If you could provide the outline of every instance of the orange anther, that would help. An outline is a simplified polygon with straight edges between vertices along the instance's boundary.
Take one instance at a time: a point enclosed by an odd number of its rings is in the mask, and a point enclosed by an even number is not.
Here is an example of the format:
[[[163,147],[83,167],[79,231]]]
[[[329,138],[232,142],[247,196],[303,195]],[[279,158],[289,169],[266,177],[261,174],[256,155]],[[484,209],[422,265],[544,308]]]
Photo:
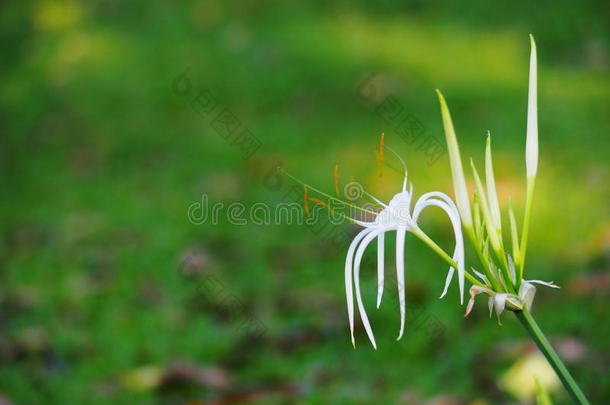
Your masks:
[[[335,165],[334,171],[334,175],[335,191],[337,196],[339,196],[339,165]]]
[[[329,209],[330,209],[330,206],[326,203],[323,201],[316,198],[314,198],[310,197],[309,200],[317,204],[321,205],[326,208]]]

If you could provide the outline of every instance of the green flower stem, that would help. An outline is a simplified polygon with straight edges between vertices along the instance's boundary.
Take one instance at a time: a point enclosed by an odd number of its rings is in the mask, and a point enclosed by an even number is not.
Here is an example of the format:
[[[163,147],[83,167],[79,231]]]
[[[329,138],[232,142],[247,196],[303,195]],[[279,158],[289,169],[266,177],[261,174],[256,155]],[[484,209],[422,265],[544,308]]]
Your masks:
[[[514,311],[517,317],[548,361],[558,376],[575,403],[581,405],[590,405],[582,391],[565,366],[530,313],[526,308],[521,311]]]
[[[429,247],[451,266],[457,270],[458,268],[458,264],[439,246],[426,234],[418,227],[414,227],[411,232]],[[472,275],[465,269],[465,278],[469,280],[473,284],[483,287],[483,284],[480,282]]]

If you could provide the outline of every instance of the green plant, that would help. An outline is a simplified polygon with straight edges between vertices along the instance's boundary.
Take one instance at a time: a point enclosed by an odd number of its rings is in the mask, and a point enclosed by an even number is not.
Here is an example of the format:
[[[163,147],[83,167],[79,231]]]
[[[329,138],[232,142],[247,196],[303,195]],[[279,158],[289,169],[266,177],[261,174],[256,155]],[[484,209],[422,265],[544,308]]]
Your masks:
[[[467,307],[466,316],[472,310],[475,296],[481,293],[488,294],[490,314],[493,309],[498,317],[506,309],[513,311],[553,368],[575,402],[579,404],[589,403],[571,375],[538,326],[530,312],[536,290],[533,284],[540,284],[555,288],[559,288],[555,284],[538,280],[525,280],[524,275],[529,230],[538,163],[537,76],[537,53],[534,38],[530,35],[531,47],[527,118],[526,151],[525,155],[527,180],[526,205],[520,240],[514,213],[511,207],[508,211],[512,249],[508,249],[503,239],[501,212],[496,191],[494,178],[490,136],[488,133],[485,154],[485,188],[472,159],[471,164],[475,186],[473,204],[471,205],[466,184],[459,147],[448,106],[442,93],[437,90],[448,149],[458,209],[464,230],[477,254],[483,273],[475,272],[484,285],[474,284],[470,290],[471,298]]]

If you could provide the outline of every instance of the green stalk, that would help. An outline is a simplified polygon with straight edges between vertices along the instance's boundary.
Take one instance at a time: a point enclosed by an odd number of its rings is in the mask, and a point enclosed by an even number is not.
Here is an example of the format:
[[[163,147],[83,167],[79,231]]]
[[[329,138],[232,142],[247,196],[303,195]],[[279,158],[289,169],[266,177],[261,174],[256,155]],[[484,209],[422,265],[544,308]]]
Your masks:
[[[556,373],[575,403],[581,405],[590,405],[584,394],[563,363],[530,313],[526,308],[521,311],[514,311],[517,317],[532,339],[536,344]]]

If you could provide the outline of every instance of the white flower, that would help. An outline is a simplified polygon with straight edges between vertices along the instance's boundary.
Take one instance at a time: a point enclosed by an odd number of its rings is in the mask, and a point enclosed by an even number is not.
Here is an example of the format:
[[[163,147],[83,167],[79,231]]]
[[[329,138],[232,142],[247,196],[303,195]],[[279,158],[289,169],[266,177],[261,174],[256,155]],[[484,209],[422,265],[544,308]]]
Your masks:
[[[491,288],[474,285],[471,287],[469,292],[471,297],[468,303],[464,317],[469,315],[473,307],[476,295],[483,293],[489,295],[488,304],[490,318],[494,309],[500,325],[500,316],[507,306],[511,310],[520,310],[524,308],[530,311],[536,291],[534,284],[538,284],[553,288],[561,288],[552,282],[547,282],[539,280],[522,280],[518,296],[512,294],[495,292]],[[474,273],[478,275],[484,282],[488,282],[485,276],[473,269]]]
[[[461,301],[463,304],[464,280],[464,246],[460,218],[457,207],[446,194],[439,192],[431,192],[423,194],[417,201],[411,212],[411,203],[413,196],[412,184],[408,191],[406,168],[402,191],[395,195],[387,205],[375,199],[383,208],[376,216],[373,222],[353,221],[359,225],[365,228],[356,235],[349,247],[345,264],[345,281],[348,315],[352,342],[355,346],[354,329],[354,311],[353,294],[355,286],[356,299],[362,322],[372,344],[376,349],[376,343],[362,299],[360,288],[360,266],[363,255],[367,246],[377,237],[378,247],[378,280],[377,307],[379,307],[383,293],[384,279],[384,236],[386,232],[396,231],[396,267],[401,323],[397,340],[401,338],[404,332],[406,299],[405,294],[405,259],[404,248],[406,232],[413,232],[419,229],[417,223],[419,216],[426,207],[435,206],[443,210],[448,216],[452,224],[456,241],[453,259],[457,264],[458,277]],[[441,298],[445,295],[456,269],[450,266]]]
[[[536,291],[536,287],[532,284],[538,284],[546,286],[552,288],[561,288],[552,282],[547,282],[540,280],[523,280],[519,292],[519,297],[528,311],[531,308]]]

